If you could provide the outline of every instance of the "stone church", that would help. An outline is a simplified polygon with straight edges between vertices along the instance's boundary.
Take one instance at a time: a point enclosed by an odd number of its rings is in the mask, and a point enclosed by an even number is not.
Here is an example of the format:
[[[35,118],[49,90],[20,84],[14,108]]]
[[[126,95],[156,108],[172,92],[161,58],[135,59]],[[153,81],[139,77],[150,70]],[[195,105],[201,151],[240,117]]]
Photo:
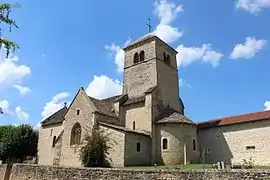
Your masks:
[[[142,165],[162,165],[196,163],[215,163],[220,160],[229,163],[240,163],[244,159],[254,158],[256,164],[270,165],[270,111],[247,114],[198,123],[194,122],[184,115],[184,106],[179,94],[178,72],[176,59],[177,51],[153,34],[147,34],[125,47],[124,72],[122,94],[101,100],[88,96],[83,88],[79,89],[69,107],[64,107],[46,119],[41,124],[38,146],[38,152],[39,164],[48,165],[73,166],[77,167],[81,166],[78,148],[82,142],[84,135],[89,132],[93,125],[97,125],[108,133],[115,143],[109,153],[112,166],[117,167]]]

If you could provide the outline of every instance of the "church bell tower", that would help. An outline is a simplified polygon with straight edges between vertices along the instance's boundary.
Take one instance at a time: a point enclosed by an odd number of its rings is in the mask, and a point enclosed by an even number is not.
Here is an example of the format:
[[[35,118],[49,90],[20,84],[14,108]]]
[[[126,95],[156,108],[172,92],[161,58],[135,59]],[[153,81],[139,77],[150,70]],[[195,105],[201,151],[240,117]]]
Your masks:
[[[176,59],[177,51],[159,38],[153,34],[149,33],[144,36],[133,42],[123,49],[125,52],[124,71],[123,94],[128,94],[128,97],[131,98],[144,96],[145,92],[149,91],[149,89],[158,88],[160,94],[159,98],[163,101],[163,106],[172,108],[178,111],[182,111],[181,107],[181,103],[179,97],[179,90],[178,75],[177,64]]]

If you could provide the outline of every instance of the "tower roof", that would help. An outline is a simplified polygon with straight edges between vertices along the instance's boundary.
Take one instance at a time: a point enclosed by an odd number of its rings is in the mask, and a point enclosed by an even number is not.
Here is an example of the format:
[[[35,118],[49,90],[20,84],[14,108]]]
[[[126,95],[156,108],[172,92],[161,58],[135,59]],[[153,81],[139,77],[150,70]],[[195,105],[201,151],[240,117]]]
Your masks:
[[[152,38],[157,37],[157,36],[151,33],[149,33],[145,35],[134,41],[127,45],[128,46],[124,48],[126,48],[132,46],[136,44],[147,40]]]
[[[178,53],[177,51],[168,44],[162,40],[154,34],[153,33],[149,33],[132,42],[122,49],[124,50],[128,49],[128,48],[133,46],[137,44],[148,40],[154,38],[152,39],[157,39],[168,46],[172,49],[177,53]]]

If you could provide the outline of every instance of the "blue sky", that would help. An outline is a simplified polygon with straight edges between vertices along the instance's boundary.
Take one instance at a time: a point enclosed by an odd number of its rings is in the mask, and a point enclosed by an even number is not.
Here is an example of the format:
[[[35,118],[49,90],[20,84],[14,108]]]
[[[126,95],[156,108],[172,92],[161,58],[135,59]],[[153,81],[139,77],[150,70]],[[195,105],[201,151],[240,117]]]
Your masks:
[[[200,121],[238,114],[260,111],[270,108],[270,85],[269,81],[270,53],[269,49],[270,31],[270,1],[248,0],[218,1],[214,0],[202,1],[174,0],[157,0],[115,1],[95,0],[67,1],[59,0],[35,1],[25,0],[20,2],[22,7],[13,11],[12,16],[17,22],[20,28],[4,34],[7,38],[17,41],[21,48],[8,59],[1,57],[0,64],[0,104],[5,113],[0,118],[1,124],[12,124],[29,123],[35,126],[43,118],[57,110],[66,102],[70,102],[79,88],[83,85],[89,95],[99,98],[105,97],[119,93],[121,89],[123,58],[123,46],[147,33],[147,18],[151,18],[154,33],[179,51],[177,58],[179,70],[180,88],[180,95],[186,107],[186,114],[194,121]]]

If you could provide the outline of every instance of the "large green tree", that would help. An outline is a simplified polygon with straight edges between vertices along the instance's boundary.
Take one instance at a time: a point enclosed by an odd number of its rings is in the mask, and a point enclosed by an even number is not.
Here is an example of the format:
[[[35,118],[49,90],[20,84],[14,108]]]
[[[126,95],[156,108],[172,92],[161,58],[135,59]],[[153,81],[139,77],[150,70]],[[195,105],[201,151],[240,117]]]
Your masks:
[[[23,162],[28,157],[32,157],[36,156],[37,152],[38,135],[38,131],[34,130],[30,125],[24,125],[14,126],[8,125],[6,126],[0,126],[0,158],[5,162],[6,160],[14,162]]]
[[[16,42],[6,39],[3,35],[4,28],[3,25],[7,25],[9,29],[9,31],[11,31],[13,27],[18,28],[18,26],[15,21],[10,16],[12,8],[17,7],[19,7],[19,4],[1,3],[0,4],[0,25],[1,23],[0,30],[0,48],[4,47],[6,50],[6,56],[8,57],[11,49],[13,52],[20,47],[18,45]]]

